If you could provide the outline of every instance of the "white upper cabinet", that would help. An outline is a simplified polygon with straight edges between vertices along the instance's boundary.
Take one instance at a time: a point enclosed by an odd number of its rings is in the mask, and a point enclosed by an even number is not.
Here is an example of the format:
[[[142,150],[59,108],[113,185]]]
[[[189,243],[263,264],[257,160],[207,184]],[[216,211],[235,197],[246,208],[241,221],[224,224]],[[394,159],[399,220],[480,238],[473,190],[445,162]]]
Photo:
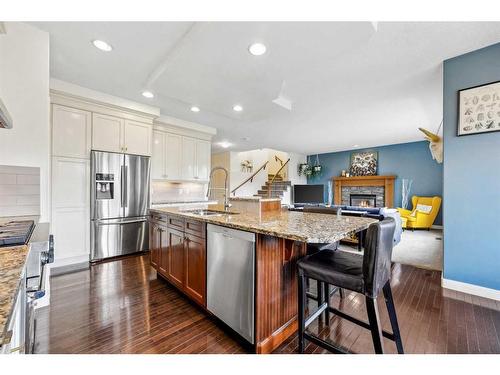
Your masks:
[[[183,180],[193,180],[197,177],[195,176],[196,172],[196,139],[188,137],[182,137],[182,154],[181,171],[181,175]]]
[[[135,121],[125,120],[124,127],[122,145],[125,148],[124,152],[129,154],[133,154],[149,156],[151,155],[152,126],[151,125]]]
[[[152,154],[152,179],[158,180],[181,181],[199,181],[206,182],[209,178],[211,158],[211,146],[209,141],[193,137],[170,132],[158,127],[153,131]]]
[[[153,133],[152,158],[151,161],[151,173],[152,179],[162,179],[166,178],[166,136],[167,134],[161,131],[154,130]]]
[[[165,132],[157,130],[153,130],[153,145],[152,168],[152,179],[182,180],[184,178],[181,174],[182,146],[182,136]]]
[[[211,154],[210,145],[209,141],[200,140],[196,140],[196,168],[195,179],[204,180],[209,180]]]
[[[151,155],[152,126],[148,124],[135,121],[127,120],[112,116],[94,113],[93,115],[92,134],[92,148],[95,150],[143,155],[147,156]]]
[[[81,110],[59,105],[52,105],[52,155],[68,157],[88,159],[90,155],[91,141],[91,125],[92,119],[91,112]]]
[[[112,116],[94,113],[93,115],[92,134],[92,149],[101,151],[118,152],[116,153],[125,152],[122,143],[122,139],[124,123],[123,119]]]
[[[181,173],[181,161],[182,137],[174,134],[166,133],[165,135],[166,149],[165,158],[166,156],[165,165],[165,178],[172,180],[179,180],[182,178]]]

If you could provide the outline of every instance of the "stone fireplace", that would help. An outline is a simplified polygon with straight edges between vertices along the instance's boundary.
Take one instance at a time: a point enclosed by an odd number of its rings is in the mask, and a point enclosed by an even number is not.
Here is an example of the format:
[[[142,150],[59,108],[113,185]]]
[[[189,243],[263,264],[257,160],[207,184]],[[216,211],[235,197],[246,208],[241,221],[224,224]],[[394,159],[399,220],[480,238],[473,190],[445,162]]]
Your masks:
[[[364,207],[366,208],[377,207],[376,200],[377,202],[377,196],[373,194],[354,194],[350,193],[349,205],[352,206]]]
[[[333,177],[334,193],[334,204],[339,205],[348,205],[366,207],[393,207],[394,197],[394,181],[397,176],[358,176],[354,177]]]

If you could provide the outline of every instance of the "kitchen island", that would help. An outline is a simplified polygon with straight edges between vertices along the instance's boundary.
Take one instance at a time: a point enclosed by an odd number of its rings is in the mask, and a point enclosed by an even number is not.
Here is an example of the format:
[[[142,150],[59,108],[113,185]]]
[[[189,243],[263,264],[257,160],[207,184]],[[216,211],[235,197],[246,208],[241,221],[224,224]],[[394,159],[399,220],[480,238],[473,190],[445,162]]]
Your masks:
[[[158,273],[203,308],[207,310],[207,223],[248,232],[255,233],[255,268],[254,283],[255,297],[254,316],[255,330],[254,348],[256,353],[270,353],[297,330],[297,288],[296,261],[306,255],[307,243],[327,243],[337,241],[354,233],[365,230],[375,219],[278,210],[259,214],[243,213],[215,214],[199,215],[203,212],[174,208],[150,209],[151,218],[150,237],[151,263]]]

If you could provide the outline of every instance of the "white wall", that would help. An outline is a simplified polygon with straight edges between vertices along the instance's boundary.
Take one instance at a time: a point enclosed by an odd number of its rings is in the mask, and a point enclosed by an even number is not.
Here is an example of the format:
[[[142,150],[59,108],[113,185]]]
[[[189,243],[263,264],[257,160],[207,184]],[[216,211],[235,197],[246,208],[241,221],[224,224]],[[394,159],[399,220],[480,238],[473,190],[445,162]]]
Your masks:
[[[49,148],[50,144],[49,121],[49,34],[24,23],[8,22],[6,26],[6,34],[0,34],[0,95],[13,120],[13,129],[0,129],[0,165],[7,165],[40,167],[40,206],[41,220],[49,220]]]
[[[303,176],[298,176],[298,164],[306,162],[306,155],[295,153],[288,153],[271,149],[262,149],[243,152],[230,152],[230,186],[231,190],[237,186],[251,175],[250,173],[241,172],[241,162],[245,160],[249,160],[253,162],[254,172],[266,161],[269,160],[269,163],[265,171],[261,171],[255,177],[253,182],[249,182],[236,191],[236,196],[252,196],[267,182],[268,174],[273,174],[278,170],[280,166],[279,162],[275,162],[274,155],[278,155],[284,162],[290,157],[287,172],[287,178],[292,184],[307,184],[307,179]],[[282,204],[287,204],[291,203],[290,191],[284,193]]]
[[[268,160],[269,154],[267,149],[260,150],[254,150],[242,152],[231,152],[230,161],[230,192],[249,177],[264,163]],[[249,182],[247,183],[237,190],[235,196],[253,196],[264,185],[267,180],[267,170],[262,170],[254,178],[253,182]],[[248,160],[253,163],[253,172],[251,173],[241,171],[241,161]]]

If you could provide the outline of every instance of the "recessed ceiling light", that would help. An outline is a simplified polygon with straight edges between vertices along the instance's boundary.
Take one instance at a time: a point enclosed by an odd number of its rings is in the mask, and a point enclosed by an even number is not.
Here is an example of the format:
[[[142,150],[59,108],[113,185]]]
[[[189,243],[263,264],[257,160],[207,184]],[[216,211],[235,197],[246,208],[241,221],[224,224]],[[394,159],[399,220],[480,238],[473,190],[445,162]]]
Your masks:
[[[359,147],[359,145],[358,144],[354,144],[353,147]]]
[[[113,48],[111,45],[104,41],[100,40],[93,40],[92,42],[95,47],[103,51],[108,52],[112,50]]]
[[[237,104],[238,105],[234,105],[233,108],[233,110],[237,112],[241,112],[243,109],[243,107],[242,106]]]
[[[259,56],[264,55],[267,49],[265,45],[261,43],[254,43],[250,45],[248,49],[251,54],[255,56]]]
[[[193,106],[189,109],[193,112],[200,112],[200,108],[196,106]]]
[[[223,148],[228,148],[232,145],[229,142],[225,141],[221,142],[218,144]]]
[[[143,91],[142,94],[144,97],[149,98],[154,98],[154,94],[150,91]]]

